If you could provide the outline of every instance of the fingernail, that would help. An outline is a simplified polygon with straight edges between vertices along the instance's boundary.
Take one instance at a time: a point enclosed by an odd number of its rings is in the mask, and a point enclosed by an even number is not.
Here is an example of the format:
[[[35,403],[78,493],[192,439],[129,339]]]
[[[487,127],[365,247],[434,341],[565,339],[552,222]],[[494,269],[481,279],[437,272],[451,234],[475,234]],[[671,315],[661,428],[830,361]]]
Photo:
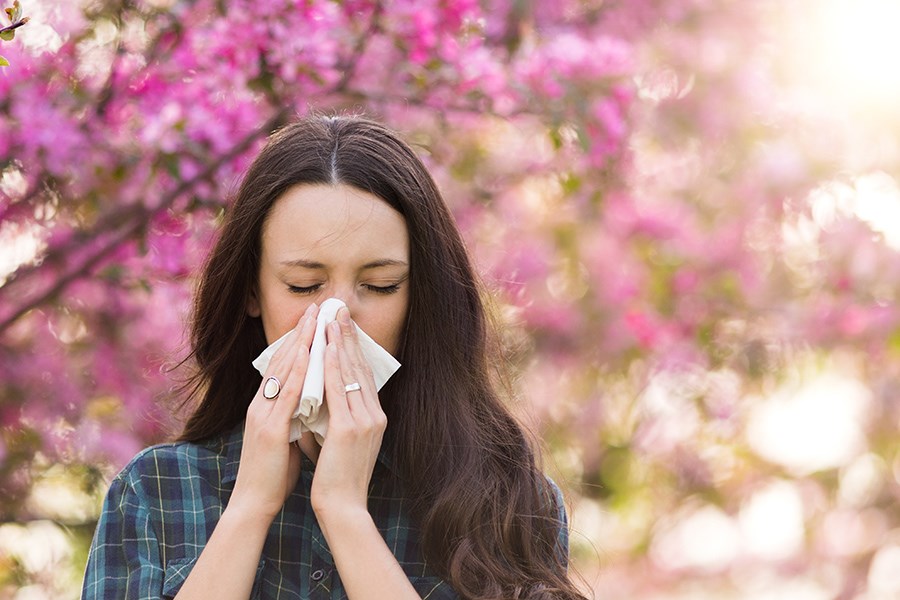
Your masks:
[[[341,323],[345,325],[350,325],[350,320],[349,309],[345,308],[341,308],[338,313],[338,318]]]
[[[312,315],[313,312],[316,307],[316,303],[312,303],[312,304],[308,306],[304,314],[304,316],[308,316]]]

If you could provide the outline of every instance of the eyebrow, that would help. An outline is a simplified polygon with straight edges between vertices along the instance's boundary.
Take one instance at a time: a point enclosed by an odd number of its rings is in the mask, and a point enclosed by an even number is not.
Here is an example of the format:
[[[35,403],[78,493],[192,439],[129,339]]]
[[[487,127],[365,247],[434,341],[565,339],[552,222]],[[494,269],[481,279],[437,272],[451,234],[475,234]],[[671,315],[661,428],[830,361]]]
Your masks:
[[[294,259],[296,260],[282,261],[280,264],[287,267],[300,267],[308,269],[322,269],[327,268],[325,264],[320,262],[303,259]],[[397,266],[408,267],[408,263],[404,261],[393,259],[388,259],[384,258],[369,262],[362,266],[361,270],[371,269],[388,266]]]

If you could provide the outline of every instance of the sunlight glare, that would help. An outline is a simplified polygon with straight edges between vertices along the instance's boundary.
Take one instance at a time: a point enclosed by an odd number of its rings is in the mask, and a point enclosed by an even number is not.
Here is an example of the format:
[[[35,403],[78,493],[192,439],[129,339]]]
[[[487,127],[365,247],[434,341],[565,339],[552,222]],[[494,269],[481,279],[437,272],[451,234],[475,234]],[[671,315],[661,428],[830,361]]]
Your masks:
[[[900,3],[895,0],[830,0],[823,2],[816,1],[803,4],[794,15],[791,37],[797,52],[794,76],[801,80],[811,79],[830,98],[836,98],[853,105],[870,108],[877,106],[892,109],[900,96],[900,71],[896,65],[896,59],[900,54],[900,37],[896,33],[900,20]]]
[[[826,56],[831,59],[835,71],[846,77],[851,82],[864,87],[875,89],[884,86],[892,86],[895,91],[900,82],[895,60],[900,54],[900,38],[895,34],[900,19],[900,5],[894,0],[841,0],[832,4],[826,12],[825,32],[830,42]]]
[[[775,480],[756,492],[742,504],[739,515],[739,525],[745,548],[751,554],[761,559],[775,561],[788,559],[802,550],[804,535],[804,509],[801,494],[796,485],[787,481]]]
[[[688,569],[712,573],[728,568],[740,552],[740,533],[734,520],[718,507],[711,505],[704,505],[686,514],[675,515],[671,521],[665,519],[658,525],[659,531],[654,537],[649,553],[654,563],[662,569],[673,571]]]
[[[813,219],[818,228],[827,228],[839,217],[854,217],[864,222],[875,232],[881,235],[887,245],[896,250],[900,250],[900,184],[890,175],[882,171],[876,171],[847,180],[838,180],[825,182],[810,192],[808,197]],[[812,243],[817,243],[817,232],[812,232]]]
[[[4,285],[10,275],[23,265],[33,262],[43,249],[45,244],[42,238],[42,228],[14,223],[8,223],[0,229],[0,286]]]
[[[788,383],[765,400],[754,400],[746,434],[750,446],[758,455],[799,475],[842,466],[856,458],[865,447],[864,422],[872,401],[872,393],[861,380],[839,373],[824,373],[799,385]]]

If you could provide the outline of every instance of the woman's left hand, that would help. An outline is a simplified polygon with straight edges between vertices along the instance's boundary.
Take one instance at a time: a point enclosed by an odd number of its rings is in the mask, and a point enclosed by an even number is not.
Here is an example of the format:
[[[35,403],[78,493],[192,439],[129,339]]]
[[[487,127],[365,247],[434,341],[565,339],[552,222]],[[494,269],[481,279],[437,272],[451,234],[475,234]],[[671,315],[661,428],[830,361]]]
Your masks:
[[[367,510],[368,488],[387,423],[387,418],[381,407],[371,369],[363,355],[357,339],[356,329],[350,318],[349,309],[343,307],[338,311],[336,320],[327,327],[328,342],[325,360],[325,392],[329,415],[328,430],[316,463],[311,492],[312,506],[321,524],[331,516],[346,515],[352,511]],[[360,390],[345,391],[345,386],[359,383]]]

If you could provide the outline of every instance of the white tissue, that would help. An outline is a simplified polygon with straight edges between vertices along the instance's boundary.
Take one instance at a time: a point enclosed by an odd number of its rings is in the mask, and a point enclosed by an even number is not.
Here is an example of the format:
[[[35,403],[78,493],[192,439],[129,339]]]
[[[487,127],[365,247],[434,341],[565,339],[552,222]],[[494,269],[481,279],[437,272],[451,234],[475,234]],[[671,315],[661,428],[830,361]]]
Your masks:
[[[337,311],[346,304],[339,299],[331,298],[322,303],[319,309],[316,330],[310,350],[309,362],[301,395],[291,421],[290,442],[300,439],[303,432],[312,431],[320,445],[327,431],[328,419],[328,407],[323,403],[324,389],[324,361],[326,345],[325,327],[335,319]],[[372,370],[376,387],[379,391],[387,381],[400,368],[400,363],[361,329],[354,324],[362,353]],[[290,331],[270,345],[251,363],[264,376],[273,355],[290,333]]]

